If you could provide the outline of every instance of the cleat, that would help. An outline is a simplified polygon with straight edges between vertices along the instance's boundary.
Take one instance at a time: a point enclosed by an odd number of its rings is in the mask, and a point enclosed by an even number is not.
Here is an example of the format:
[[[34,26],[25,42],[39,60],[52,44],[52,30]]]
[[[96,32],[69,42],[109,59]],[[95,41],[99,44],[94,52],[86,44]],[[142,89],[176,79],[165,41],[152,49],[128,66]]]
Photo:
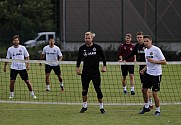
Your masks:
[[[61,90],[62,93],[64,90],[64,86],[60,86]]]
[[[34,95],[33,98],[34,99],[38,98]]]
[[[80,113],[83,113],[88,109],[83,107],[80,111]]]
[[[152,109],[153,109],[153,105],[149,105],[149,108]]]
[[[127,91],[125,90],[122,92],[125,94],[127,94]]]
[[[156,111],[155,114],[155,116],[160,116],[160,112],[158,111]]]
[[[154,106],[153,105],[149,105],[150,110],[153,109]],[[144,108],[144,105],[143,108],[140,109],[140,110]]]
[[[105,114],[105,110],[103,108],[101,109],[100,110],[101,114]]]
[[[135,95],[135,92],[133,91],[131,91],[131,95]]]
[[[10,96],[9,99],[13,99],[14,97],[15,96]]]
[[[145,112],[149,112],[150,110],[150,108],[145,108],[145,107],[137,114],[144,114]]]
[[[47,88],[46,91],[50,91],[51,90]]]

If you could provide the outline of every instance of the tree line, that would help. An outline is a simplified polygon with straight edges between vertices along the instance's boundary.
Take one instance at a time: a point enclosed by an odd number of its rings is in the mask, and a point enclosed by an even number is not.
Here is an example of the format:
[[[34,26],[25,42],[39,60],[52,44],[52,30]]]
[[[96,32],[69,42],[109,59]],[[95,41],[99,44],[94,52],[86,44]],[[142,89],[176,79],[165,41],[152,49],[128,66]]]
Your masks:
[[[20,35],[22,43],[29,39],[32,39],[38,32],[49,31],[55,31],[56,24],[55,23],[56,17],[57,19],[55,12],[55,1],[57,0],[1,0],[0,3],[0,45],[6,46],[10,44],[11,44],[11,39],[13,35],[18,34]]]

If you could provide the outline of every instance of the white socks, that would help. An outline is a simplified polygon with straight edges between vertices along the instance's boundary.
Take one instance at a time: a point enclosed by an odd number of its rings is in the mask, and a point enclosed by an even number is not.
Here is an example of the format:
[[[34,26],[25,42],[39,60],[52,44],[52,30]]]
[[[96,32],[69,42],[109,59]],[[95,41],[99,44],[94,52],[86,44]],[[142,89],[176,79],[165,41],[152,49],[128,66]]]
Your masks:
[[[34,96],[34,91],[30,91],[30,95],[33,96]]]
[[[148,101],[150,106],[152,106],[152,98],[149,98]]]
[[[62,86],[64,86],[63,82],[61,82],[60,84],[60,88]]]
[[[134,91],[134,87],[131,87],[131,91]]]
[[[87,102],[83,102],[83,107],[86,108],[87,108],[87,104],[88,106]],[[99,103],[100,107],[100,109],[103,109],[103,103]]]
[[[160,112],[160,107],[156,107],[156,111]]]
[[[46,85],[46,89],[49,90],[50,90],[50,85]]]
[[[123,90],[126,91],[126,87],[127,86],[123,87]]]
[[[124,89],[122,90],[127,91],[126,87],[126,86],[122,88]],[[134,87],[131,87],[131,91],[134,91]]]
[[[10,92],[10,96],[13,97],[14,97],[14,92]]]
[[[86,108],[87,108],[87,102],[83,102],[83,107]]]
[[[149,108],[149,103],[145,103],[145,108]]]
[[[103,109],[103,103],[99,103],[100,107],[100,109]]]

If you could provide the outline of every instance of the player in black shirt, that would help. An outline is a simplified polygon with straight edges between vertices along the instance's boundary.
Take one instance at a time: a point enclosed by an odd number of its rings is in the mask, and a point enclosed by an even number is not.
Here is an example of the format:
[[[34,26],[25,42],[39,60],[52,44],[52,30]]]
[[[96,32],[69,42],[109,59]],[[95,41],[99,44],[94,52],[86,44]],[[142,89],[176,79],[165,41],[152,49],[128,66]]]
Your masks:
[[[100,105],[100,110],[103,115],[105,112],[104,108],[103,107],[103,100],[102,102],[103,95],[100,87],[101,83],[100,73],[99,69],[99,65],[100,57],[102,57],[103,63],[102,72],[106,72],[106,62],[104,54],[102,48],[98,45],[94,43],[93,44],[93,39],[95,36],[95,34],[91,32],[86,32],[85,35],[85,44],[80,47],[79,49],[77,62],[76,67],[77,65],[76,72],[79,75],[81,75],[82,87],[83,108],[80,111],[80,113],[84,113],[87,109],[87,95],[90,81],[92,80],[95,90],[97,94],[98,101]],[[83,65],[83,70],[81,74],[80,65],[82,58],[84,62]]]
[[[144,51],[146,47],[145,47],[143,39],[143,32],[139,31],[141,32],[139,32],[135,35],[137,35],[137,40],[138,42],[135,46],[132,52],[132,53],[122,59],[124,60],[129,59],[131,57],[135,55],[137,55],[137,58],[136,58],[138,62],[146,62],[145,57],[145,53]],[[153,108],[152,101],[152,95],[150,91],[149,92],[149,98],[150,108]],[[144,80],[144,75],[141,75],[140,73],[140,78],[142,84]],[[139,72],[146,66],[144,65],[140,65],[139,68]]]

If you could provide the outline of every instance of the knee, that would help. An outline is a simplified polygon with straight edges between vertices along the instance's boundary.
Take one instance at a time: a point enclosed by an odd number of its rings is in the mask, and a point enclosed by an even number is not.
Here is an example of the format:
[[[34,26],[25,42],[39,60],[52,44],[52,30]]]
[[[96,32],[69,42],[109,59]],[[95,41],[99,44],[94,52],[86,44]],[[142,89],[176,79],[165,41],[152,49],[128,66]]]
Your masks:
[[[123,80],[126,80],[126,76],[123,76]]]
[[[102,99],[103,97],[103,96],[102,92],[98,92],[100,93],[97,93],[97,97],[98,99]]]
[[[146,94],[148,89],[144,88],[142,88],[142,93],[145,94]]]
[[[130,79],[134,79],[134,74],[131,74],[130,77]]]
[[[100,88],[98,88],[97,90],[96,88],[97,97],[98,99],[102,99],[103,97],[103,96],[102,92]]]

